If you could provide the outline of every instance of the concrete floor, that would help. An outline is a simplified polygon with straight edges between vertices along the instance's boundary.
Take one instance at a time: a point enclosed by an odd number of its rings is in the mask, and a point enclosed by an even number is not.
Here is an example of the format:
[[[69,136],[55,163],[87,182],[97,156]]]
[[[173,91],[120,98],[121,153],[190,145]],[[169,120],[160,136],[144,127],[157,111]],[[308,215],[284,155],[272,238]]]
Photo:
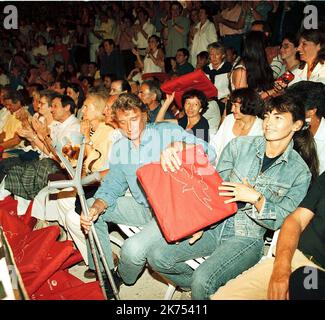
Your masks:
[[[163,300],[168,286],[168,285],[161,280],[157,274],[150,272],[147,267],[134,286],[130,286],[122,285],[120,289],[120,298],[123,300]],[[95,281],[84,278],[83,273],[87,269],[86,265],[76,265],[69,269],[69,272],[80,279],[85,282]],[[176,291],[173,296],[173,300],[189,300],[191,295],[187,292]],[[113,251],[119,255],[120,248],[113,244]],[[123,237],[117,232],[113,232],[113,235],[121,239]]]

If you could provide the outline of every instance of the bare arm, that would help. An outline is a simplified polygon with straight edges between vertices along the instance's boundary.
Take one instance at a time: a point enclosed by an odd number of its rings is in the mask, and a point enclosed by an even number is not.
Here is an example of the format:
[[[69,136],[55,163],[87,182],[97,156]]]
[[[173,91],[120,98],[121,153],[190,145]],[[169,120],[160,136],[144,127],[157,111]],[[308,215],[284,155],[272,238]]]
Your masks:
[[[158,51],[157,58],[154,57],[153,54],[149,53],[149,55],[151,59],[154,63],[156,65],[162,68],[163,70],[164,66],[164,54],[162,50],[160,49],[158,49]]]
[[[291,262],[299,241],[300,235],[313,217],[314,213],[308,209],[299,207],[291,214],[286,218],[282,226],[277,243],[276,252],[276,256],[270,281],[268,291],[268,299],[276,300],[281,299],[288,299],[288,293],[289,279],[291,272]]]
[[[174,93],[170,95],[168,93],[164,103],[160,109],[157,115],[155,122],[169,122],[173,123],[178,124],[178,123],[177,119],[165,119],[165,115],[167,110],[173,101],[174,99],[175,91]]]
[[[233,84],[235,89],[244,88],[248,87],[247,80],[247,73],[245,69],[243,68],[239,68],[235,70],[234,71],[232,75],[231,74]]]
[[[238,20],[236,21],[232,21],[225,19],[220,15],[217,15],[214,20],[216,24],[217,23],[221,23],[228,27],[232,29],[239,30],[243,28],[245,23],[246,11],[242,9],[241,13]]]
[[[1,146],[5,149],[10,149],[17,146],[21,141],[22,139],[17,135],[19,134],[15,134],[15,136],[13,138],[9,139],[8,140],[1,143]]]

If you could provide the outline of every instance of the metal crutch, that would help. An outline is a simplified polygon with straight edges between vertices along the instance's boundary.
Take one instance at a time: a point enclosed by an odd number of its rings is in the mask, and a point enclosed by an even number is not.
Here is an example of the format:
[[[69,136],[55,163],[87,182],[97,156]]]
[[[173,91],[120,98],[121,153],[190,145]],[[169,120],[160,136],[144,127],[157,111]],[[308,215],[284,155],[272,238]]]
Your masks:
[[[100,181],[100,177],[98,173],[92,174],[87,176],[82,179],[81,178],[83,159],[85,148],[85,139],[83,135],[80,135],[79,140],[81,143],[80,152],[78,158],[76,170],[74,170],[69,160],[64,157],[62,153],[62,145],[59,143],[53,146],[58,156],[71,177],[72,180],[49,181],[48,184],[49,189],[53,188],[58,189],[72,187],[76,188],[80,201],[83,213],[87,216],[89,215],[89,209],[86,200],[83,188],[82,186],[96,181]],[[95,229],[94,224],[92,224],[88,237],[93,258],[100,285],[105,299],[107,299],[106,291],[105,291],[103,278],[100,269],[95,244],[96,244],[99,255],[101,259],[110,284],[113,290],[116,300],[120,300],[119,294],[114,280],[111,271],[108,266],[106,259],[103,252],[101,244]]]

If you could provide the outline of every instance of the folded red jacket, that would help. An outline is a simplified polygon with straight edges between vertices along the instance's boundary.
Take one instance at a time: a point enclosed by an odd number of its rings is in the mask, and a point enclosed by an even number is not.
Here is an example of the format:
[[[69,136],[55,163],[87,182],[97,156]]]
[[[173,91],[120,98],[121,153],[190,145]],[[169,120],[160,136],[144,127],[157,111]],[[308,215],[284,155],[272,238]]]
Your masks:
[[[183,94],[187,91],[191,89],[196,89],[201,91],[205,94],[208,99],[217,96],[217,89],[206,75],[202,70],[197,70],[192,72],[176,78],[172,80],[167,81],[161,85],[161,90],[167,94],[171,94],[175,91],[175,101],[179,108],[182,108],[181,101]]]
[[[237,209],[236,203],[225,204],[224,201],[230,198],[228,197],[219,196],[219,192],[218,188],[221,184],[223,180],[215,169],[209,162],[207,155],[204,152],[203,148],[200,145],[183,151],[180,155],[182,162],[181,169],[175,172],[164,172],[161,167],[160,163],[151,163],[140,167],[137,171],[137,176],[147,196],[149,202],[153,209],[160,227],[165,238],[169,242],[177,241],[193,234],[198,231],[216,223],[235,213]]]

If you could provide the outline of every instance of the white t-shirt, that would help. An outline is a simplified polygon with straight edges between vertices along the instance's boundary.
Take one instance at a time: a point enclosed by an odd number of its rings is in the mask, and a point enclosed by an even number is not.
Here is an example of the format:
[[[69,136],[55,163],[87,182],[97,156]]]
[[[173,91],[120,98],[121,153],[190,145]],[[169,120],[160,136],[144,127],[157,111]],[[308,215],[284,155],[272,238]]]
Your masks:
[[[308,65],[306,64],[304,68],[305,69],[299,70],[301,69],[296,69],[292,72],[295,76],[294,80],[291,81],[288,86],[290,86],[295,83],[308,80],[309,81],[320,82],[324,84],[325,84],[325,62],[324,64],[318,63],[313,70],[309,79],[307,79]]]
[[[215,149],[217,156],[215,162],[217,164],[220,158],[222,152],[225,146],[233,139],[237,137],[233,132],[233,127],[235,123],[235,119],[233,114],[229,114],[222,123],[216,135],[212,137],[210,143]],[[262,126],[263,120],[257,117],[249,132],[246,136],[258,136],[263,135],[263,131]]]

